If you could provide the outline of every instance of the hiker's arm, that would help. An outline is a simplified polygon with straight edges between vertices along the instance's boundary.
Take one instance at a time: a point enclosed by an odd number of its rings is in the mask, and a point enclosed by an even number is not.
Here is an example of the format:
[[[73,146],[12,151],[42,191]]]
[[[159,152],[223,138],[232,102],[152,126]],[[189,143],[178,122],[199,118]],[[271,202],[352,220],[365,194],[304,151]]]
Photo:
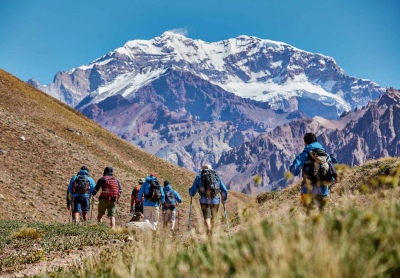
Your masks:
[[[91,178],[89,178],[90,187],[89,191],[90,189],[90,191],[91,196],[94,190],[95,186],[94,180]]]
[[[119,193],[119,197],[122,193],[122,187],[119,180],[118,180]]]
[[[199,176],[196,176],[196,177],[191,188],[189,188],[189,194],[192,198],[197,192],[199,187],[198,182],[199,184],[199,178],[200,180]]]
[[[131,214],[134,210],[135,202],[134,194],[134,190],[133,189],[131,196],[131,201],[130,205],[131,203],[130,209]]]
[[[92,196],[95,196],[100,189],[102,184],[103,178],[100,178],[97,182],[95,187],[92,193]]]
[[[174,191],[174,196],[178,203],[181,203],[182,201],[181,197],[177,191]]]
[[[221,179],[220,181],[220,185],[221,195],[222,201],[224,204],[227,200],[228,196],[228,192],[226,187],[222,181]]]
[[[66,204],[68,209],[70,209],[71,205],[70,195],[68,190],[67,189],[66,196]]]
[[[289,170],[292,174],[296,176],[300,174],[301,169],[304,164],[307,154],[303,152],[297,155],[289,169]]]
[[[138,193],[138,200],[140,200],[141,202],[142,198],[143,198],[145,185],[148,185],[145,183],[147,182],[143,183]]]
[[[165,194],[163,189],[162,187],[160,191],[161,193],[161,199],[160,202],[161,200],[161,204],[165,202]]]

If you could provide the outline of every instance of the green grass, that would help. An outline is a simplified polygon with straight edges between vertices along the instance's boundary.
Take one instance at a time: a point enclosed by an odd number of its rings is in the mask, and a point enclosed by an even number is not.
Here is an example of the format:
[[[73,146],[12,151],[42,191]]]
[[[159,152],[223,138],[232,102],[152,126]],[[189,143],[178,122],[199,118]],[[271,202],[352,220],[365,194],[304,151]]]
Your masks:
[[[124,239],[124,235],[113,232],[105,225],[92,225],[68,224],[59,223],[51,224],[45,224],[36,222],[30,223],[26,223],[19,221],[12,221],[0,220],[0,270],[5,271],[9,271],[18,270],[24,264],[28,264],[43,260],[49,259],[51,252],[65,251],[82,248],[84,246],[88,246],[105,244],[112,239]]]
[[[63,270],[49,274],[50,277],[400,277],[400,205],[394,199],[392,202],[369,211],[362,211],[358,209],[339,210],[331,214],[302,217],[276,222],[265,220],[257,224],[252,225],[230,238],[223,234],[208,240],[195,236],[178,238],[171,238],[160,233],[144,236],[118,250],[109,250],[71,270]]]

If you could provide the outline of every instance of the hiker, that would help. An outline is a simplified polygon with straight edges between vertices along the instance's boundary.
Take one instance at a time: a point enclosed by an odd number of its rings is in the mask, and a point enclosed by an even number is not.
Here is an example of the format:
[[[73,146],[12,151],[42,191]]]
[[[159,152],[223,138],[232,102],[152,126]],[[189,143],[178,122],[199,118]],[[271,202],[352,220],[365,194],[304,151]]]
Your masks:
[[[73,209],[74,218],[73,221],[75,222],[79,222],[79,217],[81,213],[82,215],[83,221],[87,221],[87,214],[90,208],[90,196],[94,189],[95,185],[94,181],[89,175],[89,171],[86,166],[82,166],[77,174],[72,177],[69,184],[68,191],[72,197]]]
[[[165,196],[165,201],[163,204],[163,228],[165,229],[167,228],[169,223],[171,223],[171,227],[170,229],[173,234],[174,232],[175,221],[176,217],[177,203],[181,203],[182,201],[181,197],[177,191],[173,189],[169,181],[165,179],[164,184],[164,188],[163,188]]]
[[[208,164],[201,167],[202,170],[200,174],[196,176],[192,186],[189,190],[189,194],[192,198],[198,192],[200,196],[200,205],[208,235],[212,235],[214,228],[218,212],[220,202],[221,198],[224,205],[227,200],[228,196],[228,192],[225,186],[220,178],[213,169],[211,165]]]
[[[158,180],[156,175],[153,173],[146,177],[145,181],[141,187],[137,198],[141,200],[144,195],[143,211],[144,217],[144,221],[150,222],[153,228],[153,230],[157,230],[158,221],[159,217],[159,205],[165,201],[165,197],[164,192]]]
[[[132,191],[130,213],[133,214],[138,212],[143,213],[143,209],[144,195],[141,200],[138,199],[138,195],[141,187],[145,180],[146,179],[142,178],[138,180],[138,185],[136,185]]]
[[[92,195],[95,196],[101,187],[102,191],[99,197],[98,212],[98,216],[97,218],[98,222],[102,222],[102,218],[107,209],[107,215],[110,220],[110,225],[112,229],[115,228],[115,214],[117,213],[117,209],[116,205],[118,204],[118,200],[122,192],[122,188],[118,179],[115,178],[113,174],[113,168],[109,166],[104,169],[103,176],[97,182]]]
[[[331,162],[331,156],[327,154],[321,144],[317,142],[316,134],[311,133],[306,133],[303,138],[305,146],[304,150],[296,156],[289,170],[293,175],[297,176],[302,172],[303,179],[301,185],[301,204],[307,208],[307,215],[316,204],[321,212],[322,212],[327,202],[327,198],[329,191],[329,186],[337,177],[335,169]],[[323,167],[321,166],[313,158],[317,152],[322,157],[326,157],[328,162],[328,172],[326,174],[326,178],[321,178],[318,169]]]

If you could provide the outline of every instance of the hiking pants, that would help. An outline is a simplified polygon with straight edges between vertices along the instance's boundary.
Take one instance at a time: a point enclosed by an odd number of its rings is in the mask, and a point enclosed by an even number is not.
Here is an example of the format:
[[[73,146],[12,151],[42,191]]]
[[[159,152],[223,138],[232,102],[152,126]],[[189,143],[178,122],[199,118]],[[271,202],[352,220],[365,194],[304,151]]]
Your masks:
[[[154,230],[158,229],[157,228],[158,221],[159,217],[159,206],[144,206],[143,209],[144,221],[149,221],[153,227]]]

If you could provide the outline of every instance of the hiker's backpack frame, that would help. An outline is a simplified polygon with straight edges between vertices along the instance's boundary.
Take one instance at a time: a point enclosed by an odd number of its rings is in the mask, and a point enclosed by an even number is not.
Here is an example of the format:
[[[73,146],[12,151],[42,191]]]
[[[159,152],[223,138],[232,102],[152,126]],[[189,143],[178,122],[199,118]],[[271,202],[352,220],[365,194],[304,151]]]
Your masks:
[[[165,197],[164,208],[173,210],[174,208],[175,210],[176,203],[176,199],[173,190],[169,190],[165,195]]]
[[[90,182],[87,175],[77,175],[74,180],[73,182],[73,186],[72,190],[74,194],[84,194],[90,191]]]
[[[111,176],[107,175],[103,177],[104,181],[102,188],[101,198],[108,199],[109,203],[111,201],[116,201],[119,197],[120,192],[118,180],[113,176]]]
[[[220,180],[215,171],[216,170],[210,169],[205,169],[201,171],[200,177],[200,181],[199,194],[204,197],[211,198],[216,198],[221,191],[220,188]]]
[[[154,179],[148,181],[149,183],[149,191],[146,195],[145,193],[145,199],[152,202],[159,202],[161,198],[162,195],[161,192],[162,189],[160,184],[159,184],[158,180]]]
[[[335,172],[334,167],[330,159],[330,154],[326,153],[324,149],[315,149],[308,152],[302,172],[303,176],[303,179],[311,181],[313,185],[317,185],[324,186],[331,182]]]

